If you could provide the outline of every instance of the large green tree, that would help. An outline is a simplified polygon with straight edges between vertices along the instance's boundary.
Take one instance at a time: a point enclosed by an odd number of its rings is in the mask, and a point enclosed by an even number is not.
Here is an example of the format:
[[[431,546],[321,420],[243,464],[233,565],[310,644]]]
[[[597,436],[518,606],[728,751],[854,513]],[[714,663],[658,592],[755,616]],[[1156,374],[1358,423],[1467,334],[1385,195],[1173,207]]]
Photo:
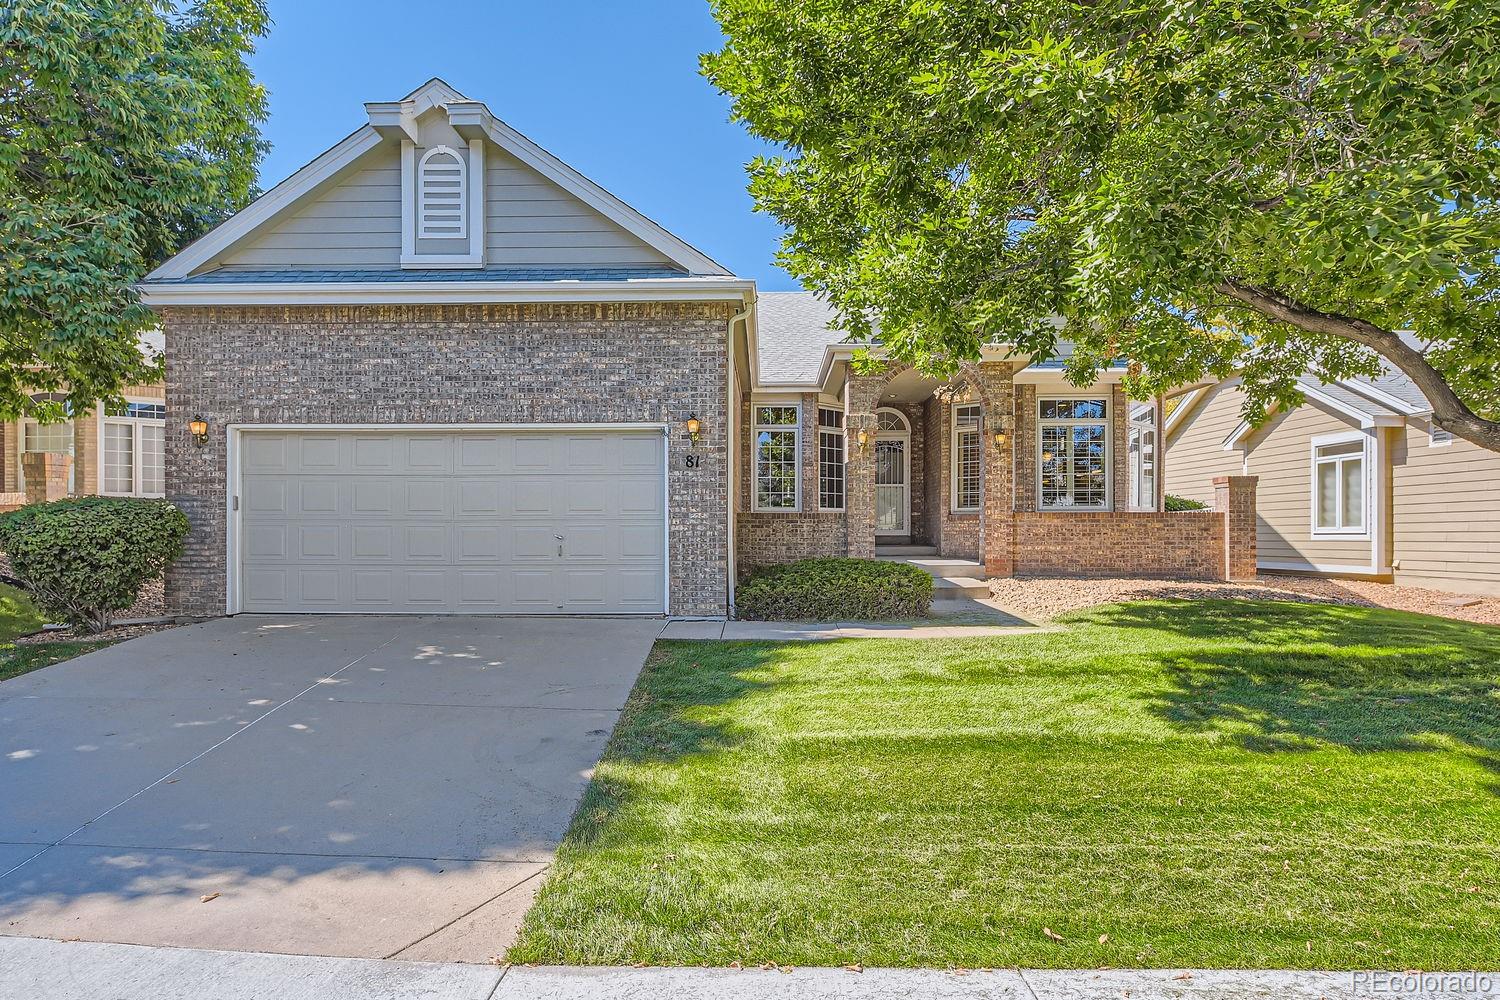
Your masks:
[[[263,146],[258,127],[265,114],[265,96],[243,60],[270,23],[262,0],[0,0],[0,417],[30,413],[49,420],[63,416],[61,402],[33,402],[33,392],[64,393],[75,410],[118,397],[124,385],[160,376],[137,348],[138,335],[153,324],[149,311],[140,304],[133,286],[157,264],[250,199]]]
[[[1140,394],[1235,372],[1244,375],[1251,415],[1273,402],[1296,404],[1295,378],[1310,370],[1328,379],[1378,371],[1377,353],[1411,377],[1431,400],[1438,426],[1500,451],[1500,5],[1476,0],[714,0],[728,43],[703,61],[710,79],[733,99],[734,115],[787,152],[751,164],[753,195],[788,227],[781,258],[792,272],[830,297],[850,332],[867,337],[875,320],[892,354],[938,370],[970,356],[987,340],[1015,341],[1026,352],[1048,352],[1059,335],[1079,343],[1070,374],[1087,381],[1104,360],[1125,355],[1139,365],[1130,389]]]

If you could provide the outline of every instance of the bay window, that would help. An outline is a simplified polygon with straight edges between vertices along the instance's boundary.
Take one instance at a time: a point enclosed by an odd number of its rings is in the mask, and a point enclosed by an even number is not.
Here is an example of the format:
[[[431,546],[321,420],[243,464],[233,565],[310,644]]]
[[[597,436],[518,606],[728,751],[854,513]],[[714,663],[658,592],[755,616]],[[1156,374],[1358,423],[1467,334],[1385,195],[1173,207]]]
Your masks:
[[[105,414],[101,421],[100,434],[100,492],[107,495],[158,497],[165,495],[164,459],[165,405],[158,402],[132,402],[122,411]]]
[[[797,511],[800,504],[799,465],[800,443],[800,406],[796,404],[756,405],[752,409],[754,431],[753,470],[754,493],[753,506],[754,511]]]
[[[1041,510],[1108,510],[1110,503],[1109,463],[1110,455],[1108,398],[1046,398],[1038,401],[1038,476],[1039,502]]]

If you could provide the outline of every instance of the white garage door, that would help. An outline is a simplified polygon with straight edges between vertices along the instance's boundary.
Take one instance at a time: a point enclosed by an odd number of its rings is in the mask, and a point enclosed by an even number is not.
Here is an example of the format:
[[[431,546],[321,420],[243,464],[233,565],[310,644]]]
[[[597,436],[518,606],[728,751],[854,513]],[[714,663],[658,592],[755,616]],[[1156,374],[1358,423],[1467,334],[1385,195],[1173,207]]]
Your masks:
[[[666,611],[664,437],[660,431],[443,431],[409,428],[389,431],[297,430],[240,432],[239,609],[248,612],[447,613],[658,613]]]

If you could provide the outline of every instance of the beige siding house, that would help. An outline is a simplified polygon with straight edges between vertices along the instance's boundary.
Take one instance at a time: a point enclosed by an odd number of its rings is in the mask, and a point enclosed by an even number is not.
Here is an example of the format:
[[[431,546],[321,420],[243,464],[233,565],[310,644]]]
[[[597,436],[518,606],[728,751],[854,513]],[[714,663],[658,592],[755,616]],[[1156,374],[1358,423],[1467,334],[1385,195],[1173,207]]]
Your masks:
[[[732,614],[737,578],[756,566],[814,555],[868,556],[916,549],[966,578],[1023,573],[1238,578],[1254,573],[1254,482],[1235,474],[1212,485],[1215,511],[1164,512],[1158,472],[1160,408],[1124,398],[1117,369],[1082,389],[1065,382],[1060,361],[1018,357],[1000,337],[950,378],[934,379],[893,361],[858,369],[828,306],[809,293],[763,293],[517,133],[483,106],[436,79],[398,101],[366,104],[364,125],[148,277],[141,292],[166,329],[166,492],[191,521],[185,556],[167,574],[167,603],[180,612]]]
[[[1303,380],[1304,404],[1292,410],[1275,412],[1257,429],[1243,420],[1243,396],[1235,380],[1189,391],[1167,421],[1165,480],[1168,493],[1198,500],[1207,499],[1212,478],[1232,473],[1258,476],[1257,542],[1259,566],[1264,570],[1374,578],[1464,593],[1500,595],[1500,456],[1433,428],[1429,403],[1409,380],[1392,370],[1378,379],[1354,379],[1329,385],[1310,378]]]
[[[159,384],[127,386],[123,392],[126,406],[107,410],[101,407],[69,415],[65,421],[43,424],[29,418],[0,422],[0,508],[10,509],[32,502],[84,495],[160,497],[165,495],[164,445],[165,437],[165,388]],[[160,355],[163,349],[161,333],[154,331],[141,338],[141,350],[149,355]]]

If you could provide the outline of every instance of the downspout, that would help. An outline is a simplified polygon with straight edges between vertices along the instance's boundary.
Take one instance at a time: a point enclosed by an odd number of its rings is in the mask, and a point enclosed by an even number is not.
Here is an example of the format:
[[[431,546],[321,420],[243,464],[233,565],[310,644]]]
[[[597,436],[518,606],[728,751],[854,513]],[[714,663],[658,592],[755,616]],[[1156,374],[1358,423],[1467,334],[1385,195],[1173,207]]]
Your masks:
[[[726,619],[733,619],[736,577],[736,512],[739,488],[739,441],[742,430],[737,426],[739,409],[736,393],[734,332],[736,323],[746,323],[747,351],[754,348],[749,342],[748,319],[754,310],[755,300],[753,295],[741,310],[730,318],[727,325],[726,342],[726,490]]]

